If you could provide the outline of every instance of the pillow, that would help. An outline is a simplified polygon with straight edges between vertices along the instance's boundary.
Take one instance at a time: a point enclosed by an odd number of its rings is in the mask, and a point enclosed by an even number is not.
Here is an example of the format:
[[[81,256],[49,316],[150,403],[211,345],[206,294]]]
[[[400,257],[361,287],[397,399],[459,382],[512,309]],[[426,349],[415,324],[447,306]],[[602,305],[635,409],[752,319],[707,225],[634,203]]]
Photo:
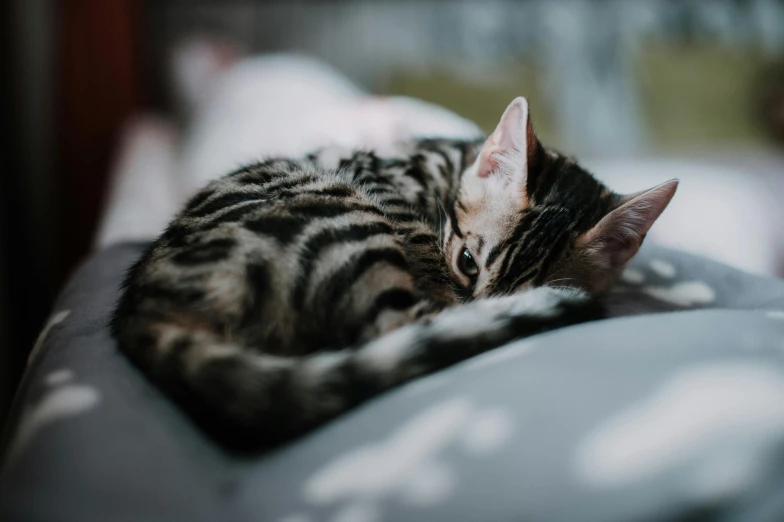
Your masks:
[[[607,301],[612,319],[557,330],[510,344],[389,392],[298,440],[265,454],[240,456],[226,453],[194,426],[186,415],[119,355],[106,327],[124,269],[138,256],[143,245],[124,244],[102,251],[87,262],[65,288],[39,341],[17,395],[8,425],[0,485],[0,520],[116,521],[131,520],[199,521],[254,520],[285,522],[345,521],[672,520],[784,520],[784,338],[784,281],[749,275],[708,260],[646,244]]]

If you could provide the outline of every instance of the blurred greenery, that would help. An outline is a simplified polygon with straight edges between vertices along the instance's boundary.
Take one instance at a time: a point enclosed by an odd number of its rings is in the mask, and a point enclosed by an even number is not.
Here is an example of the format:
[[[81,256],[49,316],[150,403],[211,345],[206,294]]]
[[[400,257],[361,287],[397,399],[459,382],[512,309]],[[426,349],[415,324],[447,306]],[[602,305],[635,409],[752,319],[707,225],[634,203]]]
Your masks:
[[[678,149],[688,146],[713,146],[761,143],[766,141],[764,126],[759,117],[762,76],[773,63],[759,52],[701,44],[681,45],[659,42],[646,45],[639,54],[636,73],[648,129],[655,147],[665,149]]]
[[[647,145],[653,151],[680,151],[702,147],[765,145],[768,140],[760,114],[762,77],[773,65],[770,59],[758,52],[701,43],[678,44],[650,41],[640,49],[635,60],[635,76],[644,130],[650,141]],[[391,75],[385,89],[386,93],[411,96],[437,103],[475,122],[487,132],[493,129],[498,117],[512,98],[522,94],[530,99],[534,126],[543,141],[556,145],[561,142],[550,97],[543,90],[543,84],[531,70],[535,67],[515,65],[501,69],[503,73],[482,75],[488,80],[454,73],[447,69],[421,71],[401,70]]]
[[[547,143],[554,143],[557,138],[552,109],[548,100],[542,94],[541,85],[530,72],[530,68],[517,65],[505,68],[495,74],[487,73],[492,79],[483,83],[474,78],[469,78],[450,72],[446,69],[424,73],[402,71],[392,74],[385,90],[387,94],[404,95],[418,98],[438,104],[474,122],[488,133],[494,129],[500,116],[513,98],[524,95],[530,102],[532,122],[539,137]]]

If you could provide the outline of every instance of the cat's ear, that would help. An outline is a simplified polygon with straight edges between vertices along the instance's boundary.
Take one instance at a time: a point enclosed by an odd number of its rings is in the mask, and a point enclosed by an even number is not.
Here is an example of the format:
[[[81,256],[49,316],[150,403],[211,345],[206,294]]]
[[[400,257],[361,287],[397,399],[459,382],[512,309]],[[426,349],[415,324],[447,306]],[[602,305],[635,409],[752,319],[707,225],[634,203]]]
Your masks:
[[[477,168],[477,175],[481,178],[497,175],[506,176],[521,183],[524,188],[530,164],[534,161],[540,144],[534,133],[530,118],[529,106],[527,100],[523,97],[518,97],[512,101],[503,114],[497,127],[484,144],[479,154]]]
[[[575,247],[584,249],[597,267],[603,270],[617,270],[623,268],[626,264],[637,252],[648,231],[667,206],[676,192],[679,180],[673,179],[650,189],[623,197],[617,207],[600,220],[598,224],[577,239]]]

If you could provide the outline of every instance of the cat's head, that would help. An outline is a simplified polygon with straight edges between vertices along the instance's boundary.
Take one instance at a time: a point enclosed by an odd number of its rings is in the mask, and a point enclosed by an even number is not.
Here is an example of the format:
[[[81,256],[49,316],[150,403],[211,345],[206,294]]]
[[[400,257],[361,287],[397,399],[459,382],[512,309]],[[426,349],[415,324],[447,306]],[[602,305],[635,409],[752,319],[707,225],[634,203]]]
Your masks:
[[[508,294],[529,286],[575,286],[598,294],[607,290],[639,248],[646,234],[673,197],[679,181],[672,180],[640,193],[623,195],[612,192],[570,158],[544,148],[535,135],[530,121],[528,103],[524,98],[516,98],[506,110],[496,129],[481,147],[473,164],[463,172],[451,215],[446,225],[445,254],[454,279],[473,297]]]

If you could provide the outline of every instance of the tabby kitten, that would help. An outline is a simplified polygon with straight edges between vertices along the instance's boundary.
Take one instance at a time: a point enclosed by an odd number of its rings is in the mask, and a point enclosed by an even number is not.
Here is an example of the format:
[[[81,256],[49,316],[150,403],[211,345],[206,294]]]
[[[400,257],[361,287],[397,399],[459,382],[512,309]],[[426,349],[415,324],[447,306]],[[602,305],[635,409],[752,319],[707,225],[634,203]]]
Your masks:
[[[130,270],[111,325],[121,350],[156,383],[171,394],[207,429],[228,445],[261,448],[293,438],[384,390],[526,335],[601,316],[592,298],[607,289],[639,247],[648,230],[672,198],[678,182],[674,180],[639,194],[624,197],[610,191],[572,160],[542,146],[532,131],[526,99],[517,97],[507,109],[494,133],[484,141],[423,140],[409,145],[403,159],[379,159],[371,151],[344,155],[328,149],[299,160],[274,159],[246,167],[211,183],[195,197]]]

